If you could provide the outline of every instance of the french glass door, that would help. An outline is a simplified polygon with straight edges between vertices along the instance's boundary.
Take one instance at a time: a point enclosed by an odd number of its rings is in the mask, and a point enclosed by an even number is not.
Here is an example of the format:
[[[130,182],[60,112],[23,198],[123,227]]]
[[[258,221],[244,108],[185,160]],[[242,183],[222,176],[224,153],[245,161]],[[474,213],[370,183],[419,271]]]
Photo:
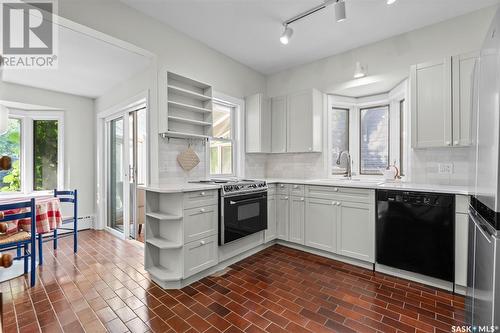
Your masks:
[[[107,196],[106,217],[107,229],[114,234],[125,239],[136,239],[143,242],[144,234],[144,191],[138,189],[138,185],[144,185],[146,181],[146,108],[140,108],[106,120],[107,164],[106,170],[107,176]]]

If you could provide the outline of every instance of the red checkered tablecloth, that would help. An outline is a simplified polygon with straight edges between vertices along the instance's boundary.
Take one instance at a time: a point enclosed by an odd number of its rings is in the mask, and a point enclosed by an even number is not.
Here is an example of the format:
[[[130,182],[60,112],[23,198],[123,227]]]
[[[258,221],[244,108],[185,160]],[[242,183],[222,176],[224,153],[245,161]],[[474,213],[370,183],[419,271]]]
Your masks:
[[[47,233],[61,226],[62,224],[62,218],[60,200],[56,197],[39,197],[35,198],[36,214],[36,227],[37,233]],[[6,222],[8,223],[7,234],[16,232],[20,230],[30,231],[31,223],[31,219],[21,219],[21,220]],[[10,199],[0,200],[0,204],[14,203],[29,200],[24,198],[22,199]],[[5,216],[6,215],[24,212],[29,210],[28,208],[15,210],[4,211]]]

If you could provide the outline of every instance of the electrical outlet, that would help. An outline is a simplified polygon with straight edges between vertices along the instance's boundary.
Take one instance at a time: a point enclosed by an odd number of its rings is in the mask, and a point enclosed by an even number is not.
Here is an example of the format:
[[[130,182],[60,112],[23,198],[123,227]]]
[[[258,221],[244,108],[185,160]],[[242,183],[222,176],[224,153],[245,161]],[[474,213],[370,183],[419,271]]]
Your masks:
[[[438,166],[438,173],[441,174],[453,174],[453,164],[451,163],[439,163]]]

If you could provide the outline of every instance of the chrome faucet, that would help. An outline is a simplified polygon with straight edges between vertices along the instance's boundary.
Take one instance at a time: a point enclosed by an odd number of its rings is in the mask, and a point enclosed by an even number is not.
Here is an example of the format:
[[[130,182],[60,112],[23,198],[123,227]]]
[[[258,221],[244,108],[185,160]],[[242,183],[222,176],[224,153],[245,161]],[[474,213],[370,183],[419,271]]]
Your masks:
[[[342,156],[345,154],[347,155],[347,161],[346,171],[344,175],[347,179],[351,179],[352,177],[351,157],[350,153],[346,150],[339,152],[338,158],[336,162],[337,165],[340,165]]]

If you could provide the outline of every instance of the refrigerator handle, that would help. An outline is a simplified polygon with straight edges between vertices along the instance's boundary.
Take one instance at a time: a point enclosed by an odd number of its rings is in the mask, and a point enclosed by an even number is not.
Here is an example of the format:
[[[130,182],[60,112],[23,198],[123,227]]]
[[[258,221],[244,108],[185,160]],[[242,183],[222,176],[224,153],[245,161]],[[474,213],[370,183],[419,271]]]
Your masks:
[[[492,241],[491,238],[492,235],[484,228],[482,223],[476,219],[476,218],[473,214],[469,214],[470,217],[476,226],[477,228],[486,240],[491,244]]]

